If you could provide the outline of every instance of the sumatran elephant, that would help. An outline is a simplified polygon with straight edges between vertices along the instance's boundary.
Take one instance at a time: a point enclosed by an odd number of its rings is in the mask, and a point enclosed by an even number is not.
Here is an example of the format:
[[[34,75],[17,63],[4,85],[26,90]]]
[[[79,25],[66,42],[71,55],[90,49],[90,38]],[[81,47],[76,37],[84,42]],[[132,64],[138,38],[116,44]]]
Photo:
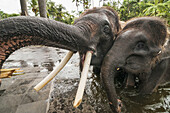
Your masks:
[[[149,94],[156,90],[157,86],[170,81],[170,49],[169,42],[167,43],[168,38],[167,31],[166,27],[160,19],[155,17],[143,17],[139,18],[136,18],[129,21],[118,35],[112,47],[107,54],[104,59],[101,69],[101,76],[108,98],[110,102],[111,109],[115,112],[120,112],[123,107],[122,102],[118,98],[115,87],[116,78],[123,75],[124,81],[123,79],[122,84],[125,84],[124,87],[135,86],[136,84],[135,79],[138,78],[138,87],[136,88],[139,94]]]
[[[44,18],[38,17],[24,16],[9,18],[0,21],[0,69],[3,64],[10,54],[19,48],[31,45],[41,45],[60,48],[69,50],[75,52],[80,52],[82,57],[81,60],[82,63],[84,59],[84,54],[88,51],[93,51],[93,55],[91,64],[100,67],[100,66],[105,55],[111,47],[115,39],[115,35],[119,32],[120,28],[119,19],[117,14],[112,8],[106,7],[100,8],[94,8],[86,11],[75,21],[74,25],[70,25],[52,20]]]

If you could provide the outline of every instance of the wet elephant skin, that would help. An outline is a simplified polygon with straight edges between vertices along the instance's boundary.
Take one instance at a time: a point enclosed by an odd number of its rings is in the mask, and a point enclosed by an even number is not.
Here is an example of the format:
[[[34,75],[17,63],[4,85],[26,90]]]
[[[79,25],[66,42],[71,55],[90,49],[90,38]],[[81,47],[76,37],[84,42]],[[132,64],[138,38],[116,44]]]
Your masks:
[[[96,61],[98,62],[94,62],[92,61],[92,65],[97,65],[97,66],[101,64],[102,60],[107,52],[111,47],[115,38],[115,35],[119,32],[120,28],[119,19],[117,13],[111,8],[107,7],[103,7],[101,8],[96,8],[88,10],[81,15],[75,22],[74,25],[70,25],[52,20],[44,18],[27,16],[27,17],[22,16],[18,17],[8,18],[0,21],[0,66],[1,68],[4,62],[7,59],[11,53],[18,49],[22,47],[33,45],[41,45],[60,48],[69,50],[75,52],[77,51],[84,55],[87,51],[93,51],[95,54],[93,58],[94,60],[95,61],[95,59],[100,59]]]
[[[125,88],[132,87],[136,87],[140,95],[144,95],[153,93],[157,88],[161,84],[163,84],[170,81],[169,71],[170,65],[170,54],[168,54],[169,50],[169,43],[166,43],[167,39],[169,38],[167,34],[166,27],[160,19],[155,17],[143,17],[137,18],[128,21],[123,29],[118,35],[112,47],[107,54],[104,59],[101,70],[101,75],[102,81],[104,85],[112,110],[116,112],[120,112],[121,108],[125,108],[122,103],[118,98],[115,87],[116,78],[120,78],[123,74],[121,81]]]

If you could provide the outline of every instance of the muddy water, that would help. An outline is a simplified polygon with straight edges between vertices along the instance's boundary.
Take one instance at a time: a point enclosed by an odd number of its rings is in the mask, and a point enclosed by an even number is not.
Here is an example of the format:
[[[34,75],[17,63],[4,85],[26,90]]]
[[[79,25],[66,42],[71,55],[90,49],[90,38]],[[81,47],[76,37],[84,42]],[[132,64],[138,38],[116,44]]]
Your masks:
[[[87,84],[81,105],[76,109],[72,107],[77,89],[79,81],[79,65],[78,54],[73,56],[73,57],[66,67],[54,78],[52,85],[49,102],[49,108],[48,113],[64,113],[73,112],[77,113],[81,112],[86,113],[107,113],[111,112],[108,103],[106,95],[101,85],[99,77],[93,74],[92,70],[91,68],[90,72],[88,76]],[[39,72],[47,72],[47,73],[51,72],[61,59],[66,53],[66,51],[54,48],[40,47],[28,47],[15,52],[5,63],[3,68],[15,68],[13,67],[27,69],[29,70],[24,70],[27,74],[35,68],[40,68]],[[158,92],[152,94],[147,96],[139,96],[133,91],[125,91],[127,90],[120,91],[118,88],[118,94],[126,107],[126,113],[152,113],[159,112],[170,113],[170,84],[159,88]]]

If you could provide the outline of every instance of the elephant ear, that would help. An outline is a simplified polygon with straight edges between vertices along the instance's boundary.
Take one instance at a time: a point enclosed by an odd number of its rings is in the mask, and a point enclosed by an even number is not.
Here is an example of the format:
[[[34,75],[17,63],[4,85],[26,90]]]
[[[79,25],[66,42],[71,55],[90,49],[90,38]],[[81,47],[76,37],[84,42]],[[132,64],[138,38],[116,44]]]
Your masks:
[[[144,82],[143,86],[141,87],[140,94],[150,94],[155,91],[156,91],[156,89],[158,86],[159,85],[163,83],[169,82],[170,80],[170,75],[169,77],[170,69],[170,58],[164,58],[166,59],[162,59],[152,70],[151,74],[148,79],[148,80]]]

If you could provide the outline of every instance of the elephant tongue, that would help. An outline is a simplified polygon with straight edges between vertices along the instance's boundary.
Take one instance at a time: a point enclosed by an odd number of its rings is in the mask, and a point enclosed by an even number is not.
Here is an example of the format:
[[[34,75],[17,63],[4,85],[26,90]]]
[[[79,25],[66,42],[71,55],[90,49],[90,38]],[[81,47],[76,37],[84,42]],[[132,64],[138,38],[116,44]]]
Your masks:
[[[131,87],[136,88],[137,88],[139,84],[139,77],[136,75],[132,74],[128,74],[128,76],[126,82],[126,88],[133,88]]]
[[[133,86],[135,85],[134,76],[135,75],[129,74],[128,75],[127,82],[126,83],[126,87]]]

